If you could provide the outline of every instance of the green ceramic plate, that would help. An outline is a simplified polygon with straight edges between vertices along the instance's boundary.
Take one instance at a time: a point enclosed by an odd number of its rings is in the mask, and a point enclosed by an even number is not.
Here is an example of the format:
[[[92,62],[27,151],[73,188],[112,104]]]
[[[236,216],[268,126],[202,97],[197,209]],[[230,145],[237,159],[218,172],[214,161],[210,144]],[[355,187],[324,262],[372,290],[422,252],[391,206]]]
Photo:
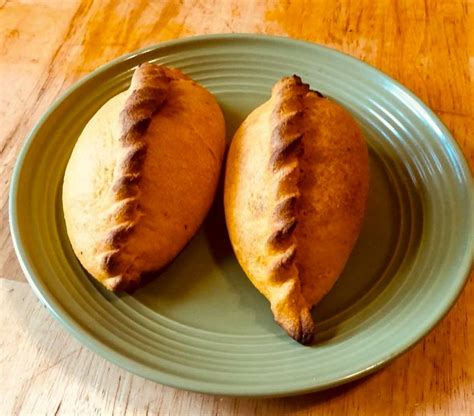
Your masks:
[[[29,136],[18,159],[12,180],[10,200],[11,229],[18,258],[34,291],[57,319],[88,347],[117,364],[141,376],[176,387],[215,394],[261,396],[287,395],[318,390],[352,380],[376,369],[414,344],[444,316],[462,289],[473,256],[473,205],[471,176],[462,155],[446,128],[422,102],[395,81],[360,61],[325,47],[281,38],[250,35],[219,35],[198,37],[162,43],[115,60],[75,84],[46,113]],[[274,322],[266,300],[252,287],[236,262],[227,238],[220,195],[201,231],[163,274],[132,296],[110,294],[93,283],[74,256],[65,231],[61,203],[61,184],[66,163],[76,140],[86,122],[103,103],[128,86],[133,69],[143,61],[154,61],[178,67],[216,94],[226,116],[229,138],[246,115],[269,96],[271,84],[284,75],[297,73],[314,88],[344,104],[360,122],[370,148],[372,178],[367,216],[361,237],[339,282],[313,313],[319,328],[317,344],[306,348],[292,341]]]

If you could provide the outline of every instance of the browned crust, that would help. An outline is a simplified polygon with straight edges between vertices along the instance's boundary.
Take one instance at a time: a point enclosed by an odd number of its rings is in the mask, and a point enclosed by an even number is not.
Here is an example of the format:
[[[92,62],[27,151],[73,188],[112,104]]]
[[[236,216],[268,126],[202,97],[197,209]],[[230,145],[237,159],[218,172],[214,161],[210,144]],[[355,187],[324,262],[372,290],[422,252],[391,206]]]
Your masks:
[[[131,92],[120,115],[121,131],[119,142],[123,150],[123,155],[117,165],[111,190],[115,200],[112,216],[117,225],[104,237],[104,249],[101,260],[101,268],[111,276],[102,283],[110,290],[125,290],[140,277],[130,275],[130,265],[122,260],[123,249],[128,238],[136,226],[140,218],[139,205],[139,184],[147,151],[146,133],[153,117],[165,104],[170,85],[173,80],[186,78],[180,71],[148,63],[139,66],[135,71],[132,78]]]
[[[298,324],[293,328],[288,331],[289,335],[295,340],[300,343],[304,345],[309,345],[313,343],[314,337],[315,327],[314,322],[309,309],[303,309],[300,313]]]
[[[271,266],[271,276],[273,281],[282,283],[292,279],[295,283],[286,298],[286,302],[293,302],[295,297],[302,298],[297,267],[295,263],[297,244],[294,233],[298,220],[298,200],[300,195],[298,187],[298,182],[300,174],[299,159],[303,151],[303,140],[305,132],[304,107],[304,98],[309,92],[309,86],[303,83],[298,76],[282,78],[274,87],[272,92],[275,102],[271,117],[272,132],[271,137],[270,170],[278,179],[276,194],[277,202],[273,212],[272,220],[273,228],[267,242],[271,252],[276,254],[276,259]],[[304,305],[301,310],[298,319],[290,324],[277,320],[289,334],[293,338],[300,343],[307,344],[311,342],[314,332],[314,324],[308,307]]]

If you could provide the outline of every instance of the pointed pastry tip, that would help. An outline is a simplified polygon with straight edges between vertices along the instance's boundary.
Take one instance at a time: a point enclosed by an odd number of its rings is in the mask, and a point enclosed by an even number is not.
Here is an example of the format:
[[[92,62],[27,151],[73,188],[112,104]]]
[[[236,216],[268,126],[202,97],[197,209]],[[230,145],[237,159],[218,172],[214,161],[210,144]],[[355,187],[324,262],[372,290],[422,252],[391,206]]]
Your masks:
[[[276,318],[276,322],[287,332],[289,336],[299,343],[307,346],[311,345],[314,339],[315,331],[315,325],[309,309],[302,309],[296,317],[292,316],[283,318],[282,317]]]
[[[314,338],[315,332],[315,325],[310,312],[308,310],[304,310],[301,314],[299,324],[294,332],[289,334],[294,340],[303,345],[308,346],[312,344]]]

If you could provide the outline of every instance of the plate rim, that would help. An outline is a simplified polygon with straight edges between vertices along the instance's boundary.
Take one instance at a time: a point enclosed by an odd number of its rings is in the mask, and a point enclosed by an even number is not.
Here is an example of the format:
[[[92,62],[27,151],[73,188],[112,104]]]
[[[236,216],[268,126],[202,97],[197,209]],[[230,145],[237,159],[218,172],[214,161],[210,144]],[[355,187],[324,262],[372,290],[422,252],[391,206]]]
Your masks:
[[[416,345],[447,315],[460,296],[467,282],[473,259],[474,237],[470,237],[470,244],[461,264],[457,268],[460,277],[453,293],[446,301],[445,306],[434,314],[431,322],[422,331],[405,340],[403,347],[389,354],[382,360],[364,369],[355,371],[346,376],[330,382],[304,388],[262,389],[258,392],[241,389],[237,386],[219,386],[203,381],[191,380],[156,370],[162,377],[159,381],[147,373],[147,367],[118,352],[106,344],[95,338],[82,327],[75,320],[54,298],[33,272],[27,254],[22,245],[16,209],[16,201],[19,179],[25,159],[37,133],[53,112],[57,110],[69,95],[84,84],[113,67],[144,54],[178,44],[187,44],[205,41],[251,40],[261,42],[273,42],[296,46],[304,45],[317,49],[323,49],[344,57],[353,63],[359,65],[386,79],[409,97],[426,115],[428,119],[440,129],[441,135],[451,146],[468,187],[468,204],[473,207],[473,181],[469,165],[459,145],[442,121],[438,117],[423,101],[407,88],[382,71],[367,63],[348,54],[321,44],[280,36],[257,34],[253,33],[223,34],[215,34],[191,36],[159,42],[120,56],[108,62],[76,81],[66,89],[52,102],[27,135],[18,153],[12,173],[9,191],[9,225],[15,253],[23,273],[35,294],[53,317],[58,321],[77,339],[88,348],[102,357],[134,374],[173,387],[201,393],[240,397],[281,397],[319,391],[353,381],[377,370]],[[469,219],[470,225],[474,224],[474,213],[471,209],[472,214]],[[445,143],[439,141],[443,148]]]

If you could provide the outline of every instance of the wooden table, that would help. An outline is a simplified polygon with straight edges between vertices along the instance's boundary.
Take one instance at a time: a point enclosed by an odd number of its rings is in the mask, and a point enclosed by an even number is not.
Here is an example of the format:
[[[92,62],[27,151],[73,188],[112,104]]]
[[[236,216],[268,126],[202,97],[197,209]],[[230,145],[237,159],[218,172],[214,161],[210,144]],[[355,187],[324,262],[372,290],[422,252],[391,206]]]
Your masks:
[[[474,282],[469,282],[454,308],[436,329],[414,348],[374,375],[354,383],[322,393],[284,399],[261,400],[224,398],[186,392],[159,385],[132,375],[109,363],[83,347],[52,319],[33,294],[23,276],[14,254],[7,224],[7,192],[11,171],[18,151],[27,133],[45,110],[62,91],[78,79],[109,60],[132,50],[164,40],[197,34],[228,32],[256,32],[289,36],[331,46],[372,64],[406,85],[431,107],[450,129],[474,169],[474,123],[473,114],[474,56],[474,2],[425,0],[335,1],[263,1],[178,0],[158,1],[0,0],[0,169],[1,223],[0,244],[0,385],[0,414],[173,414],[232,414],[349,414],[353,415],[388,414],[474,414]]]

